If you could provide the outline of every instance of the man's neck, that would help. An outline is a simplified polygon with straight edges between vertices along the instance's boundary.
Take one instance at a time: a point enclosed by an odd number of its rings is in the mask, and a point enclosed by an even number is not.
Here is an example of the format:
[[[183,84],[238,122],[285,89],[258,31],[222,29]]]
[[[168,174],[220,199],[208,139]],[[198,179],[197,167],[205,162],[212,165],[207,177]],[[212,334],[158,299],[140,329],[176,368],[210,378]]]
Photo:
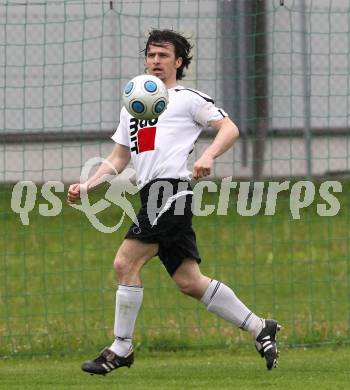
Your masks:
[[[176,79],[174,80],[169,80],[165,82],[164,82],[166,86],[168,89],[176,87],[178,84]]]

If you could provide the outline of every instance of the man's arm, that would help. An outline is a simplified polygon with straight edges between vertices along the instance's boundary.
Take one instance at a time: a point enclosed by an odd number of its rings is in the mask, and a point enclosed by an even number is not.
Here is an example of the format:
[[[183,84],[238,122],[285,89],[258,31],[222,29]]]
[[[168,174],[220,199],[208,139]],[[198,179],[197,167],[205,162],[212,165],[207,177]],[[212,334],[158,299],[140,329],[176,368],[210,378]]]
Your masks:
[[[75,203],[80,197],[80,190],[83,185],[86,191],[87,192],[91,191],[96,188],[102,183],[104,182],[104,177],[107,175],[115,175],[117,171],[118,174],[122,172],[128,164],[131,156],[129,147],[120,144],[116,144],[113,149],[111,153],[104,161],[99,167],[93,176],[88,179],[85,183],[76,183],[71,185],[68,190],[68,194],[67,199],[69,203]]]
[[[211,121],[209,124],[211,127],[218,131],[218,132],[214,140],[209,146],[203,153],[201,157],[195,162],[192,173],[194,179],[198,179],[207,176],[211,174],[212,165],[214,159],[221,155],[229,149],[234,143],[239,136],[239,132],[237,126],[227,117],[223,118],[223,119],[215,121]]]

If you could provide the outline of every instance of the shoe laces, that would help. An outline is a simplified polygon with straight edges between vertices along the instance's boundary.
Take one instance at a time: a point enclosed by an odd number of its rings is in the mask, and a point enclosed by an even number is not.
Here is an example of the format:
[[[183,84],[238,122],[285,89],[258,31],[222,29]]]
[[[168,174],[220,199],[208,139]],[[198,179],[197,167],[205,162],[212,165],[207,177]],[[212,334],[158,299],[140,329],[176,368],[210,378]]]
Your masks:
[[[94,360],[95,363],[99,363],[103,364],[101,363],[106,363],[106,361],[107,361],[105,357],[101,354],[102,355],[100,355],[95,359]]]

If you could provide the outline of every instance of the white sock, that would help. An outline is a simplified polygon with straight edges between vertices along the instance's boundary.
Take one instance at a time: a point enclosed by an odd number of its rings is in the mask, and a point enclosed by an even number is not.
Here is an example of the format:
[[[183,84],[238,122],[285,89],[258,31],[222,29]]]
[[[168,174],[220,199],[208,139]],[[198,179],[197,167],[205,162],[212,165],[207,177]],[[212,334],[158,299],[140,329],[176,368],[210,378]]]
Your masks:
[[[226,320],[247,331],[252,334],[255,339],[258,336],[263,327],[263,320],[257,316],[244,305],[230,288],[224,284],[216,280],[212,280],[202,298],[201,297],[201,302],[205,304],[208,310],[215,313]]]
[[[143,287],[137,286],[119,285],[116,294],[116,300],[115,319],[114,330],[115,340],[110,347],[111,350],[119,356],[126,356],[131,349],[132,351],[132,338],[137,315],[142,303],[143,295]]]

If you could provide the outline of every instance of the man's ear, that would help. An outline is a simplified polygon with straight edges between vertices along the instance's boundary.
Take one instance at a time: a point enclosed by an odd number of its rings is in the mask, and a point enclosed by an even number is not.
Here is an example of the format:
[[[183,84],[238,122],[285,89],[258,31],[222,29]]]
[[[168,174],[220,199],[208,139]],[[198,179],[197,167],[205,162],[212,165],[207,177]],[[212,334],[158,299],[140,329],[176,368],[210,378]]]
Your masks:
[[[176,68],[179,69],[177,68],[181,67],[182,63],[183,63],[183,59],[182,57],[178,57],[176,60]]]

